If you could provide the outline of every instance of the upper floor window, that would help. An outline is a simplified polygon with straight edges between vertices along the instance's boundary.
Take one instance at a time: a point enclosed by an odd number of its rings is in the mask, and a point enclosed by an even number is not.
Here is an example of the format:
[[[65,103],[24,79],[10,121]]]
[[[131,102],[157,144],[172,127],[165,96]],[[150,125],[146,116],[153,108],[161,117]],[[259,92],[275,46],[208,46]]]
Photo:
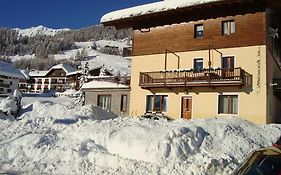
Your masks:
[[[222,24],[222,35],[230,35],[235,33],[235,21],[233,20],[229,20],[227,21],[223,21]]]
[[[197,38],[203,37],[204,33],[204,29],[203,24],[198,24],[194,26],[194,37]]]
[[[202,70],[203,68],[203,58],[196,58],[195,60],[194,58],[194,63],[193,68],[196,70]]]

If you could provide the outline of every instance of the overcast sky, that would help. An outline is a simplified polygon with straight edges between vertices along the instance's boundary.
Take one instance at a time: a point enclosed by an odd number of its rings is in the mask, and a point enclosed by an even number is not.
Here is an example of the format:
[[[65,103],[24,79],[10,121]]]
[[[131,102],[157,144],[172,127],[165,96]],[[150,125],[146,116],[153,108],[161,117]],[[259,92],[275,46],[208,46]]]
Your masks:
[[[76,29],[91,26],[99,23],[101,16],[107,13],[112,11],[134,6],[139,5],[160,1],[161,0],[1,0],[0,21],[0,27],[4,27],[13,28],[17,27],[20,28],[27,28],[35,26],[42,25],[52,28],[71,28]]]

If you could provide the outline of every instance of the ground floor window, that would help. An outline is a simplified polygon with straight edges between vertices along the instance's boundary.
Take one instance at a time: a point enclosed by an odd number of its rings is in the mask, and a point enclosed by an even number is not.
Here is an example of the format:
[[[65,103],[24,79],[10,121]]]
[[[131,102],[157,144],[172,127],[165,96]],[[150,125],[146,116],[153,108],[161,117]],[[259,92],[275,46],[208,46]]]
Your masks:
[[[219,108],[218,110],[219,114],[238,114],[238,95],[219,95]]]
[[[123,112],[127,111],[127,95],[121,95],[121,106],[120,111]]]
[[[98,95],[98,106],[106,110],[111,110],[111,96],[109,95]]]
[[[167,102],[168,96],[166,95],[147,95],[146,104],[146,112],[167,112]]]

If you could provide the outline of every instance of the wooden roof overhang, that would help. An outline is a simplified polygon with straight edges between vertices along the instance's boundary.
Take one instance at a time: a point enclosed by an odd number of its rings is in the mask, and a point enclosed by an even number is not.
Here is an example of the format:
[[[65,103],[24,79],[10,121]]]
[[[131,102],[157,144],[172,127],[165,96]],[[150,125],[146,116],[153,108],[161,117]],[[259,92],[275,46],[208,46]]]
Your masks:
[[[104,26],[115,26],[116,29],[129,28],[133,28],[134,30],[143,29],[147,29],[153,27],[168,25],[186,22],[193,21],[223,17],[231,15],[235,15],[265,11],[266,7],[270,0],[224,0],[222,1],[216,1],[203,4],[196,5],[170,10],[158,12],[137,16],[120,19],[116,20],[108,21],[103,23]]]

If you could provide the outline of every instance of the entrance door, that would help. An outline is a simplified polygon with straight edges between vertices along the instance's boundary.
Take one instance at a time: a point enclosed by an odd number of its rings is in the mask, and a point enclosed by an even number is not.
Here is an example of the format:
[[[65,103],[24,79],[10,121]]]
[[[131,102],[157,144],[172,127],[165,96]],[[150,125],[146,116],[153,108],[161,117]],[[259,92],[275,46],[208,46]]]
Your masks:
[[[192,117],[192,97],[190,96],[185,96],[187,97],[182,97],[181,100],[181,118],[187,119],[191,119]]]

